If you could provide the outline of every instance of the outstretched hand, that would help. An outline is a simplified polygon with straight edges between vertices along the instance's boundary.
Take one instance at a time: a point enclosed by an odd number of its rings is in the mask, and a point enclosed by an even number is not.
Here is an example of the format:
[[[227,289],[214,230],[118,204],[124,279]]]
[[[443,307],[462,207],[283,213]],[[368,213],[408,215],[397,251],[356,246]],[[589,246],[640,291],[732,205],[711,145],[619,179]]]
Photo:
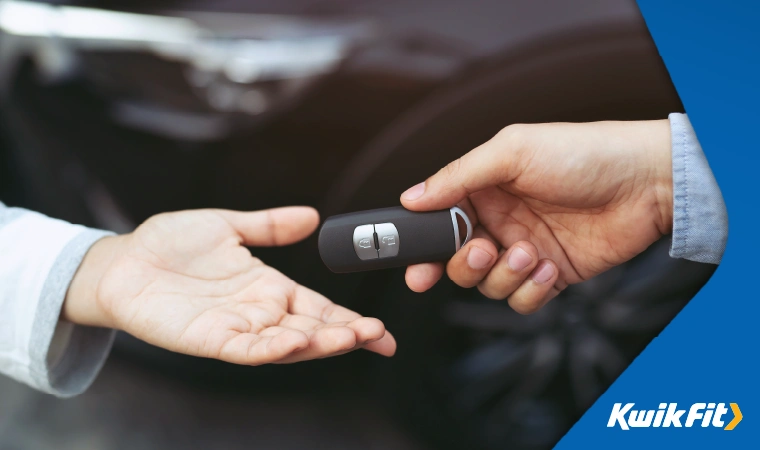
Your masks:
[[[332,356],[363,348],[387,356],[393,355],[396,348],[395,340],[379,320],[365,317],[334,303],[318,293],[298,284],[253,256],[245,246],[282,246],[302,240],[314,231],[319,221],[316,211],[306,207],[288,207],[254,212],[240,212],[225,210],[198,210],[162,214],[152,217],[130,234],[102,239],[90,249],[73,280],[66,297],[62,316],[75,323],[121,329],[149,343],[177,352],[242,364],[288,363]]]
[[[401,196],[402,205],[411,210],[424,211],[448,208],[459,204],[475,222],[474,238],[447,263],[446,270],[451,280],[463,287],[477,287],[486,296],[495,299],[507,298],[511,307],[521,313],[534,313],[568,285],[583,281],[631,259],[672,229],[673,201],[670,130],[668,120],[632,122],[558,123],[509,126],[487,142],[447,166],[424,182],[412,187]],[[415,291],[428,290],[443,275],[444,263],[411,265],[406,272],[407,285]]]

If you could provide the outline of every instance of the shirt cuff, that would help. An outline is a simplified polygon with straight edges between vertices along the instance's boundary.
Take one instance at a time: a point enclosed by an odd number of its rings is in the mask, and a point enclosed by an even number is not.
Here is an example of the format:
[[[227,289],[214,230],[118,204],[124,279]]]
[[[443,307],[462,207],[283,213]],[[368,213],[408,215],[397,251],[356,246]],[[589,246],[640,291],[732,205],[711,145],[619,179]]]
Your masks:
[[[67,244],[56,260],[43,287],[32,328],[30,346],[31,365],[30,372],[32,378],[39,389],[60,397],[70,397],[84,392],[92,383],[104,364],[111,349],[115,334],[114,330],[102,328],[76,325],[60,319],[61,310],[69,285],[89,248],[98,240],[112,233],[99,230],[87,229],[78,235]]]
[[[672,242],[670,252],[670,257],[687,259],[698,262],[718,264],[724,252],[728,234],[728,221],[726,208],[722,195],[693,129],[686,115],[675,113],[669,115],[671,132],[674,208]]]

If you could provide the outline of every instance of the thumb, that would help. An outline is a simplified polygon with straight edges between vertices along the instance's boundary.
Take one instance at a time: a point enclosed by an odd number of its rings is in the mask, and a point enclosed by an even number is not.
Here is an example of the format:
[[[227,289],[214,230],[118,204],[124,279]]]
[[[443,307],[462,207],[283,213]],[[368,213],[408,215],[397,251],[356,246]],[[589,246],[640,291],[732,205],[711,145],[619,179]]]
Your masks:
[[[471,194],[489,187],[511,181],[518,172],[515,162],[513,141],[508,132],[509,126],[487,142],[469,152],[460,158],[450,163],[424,182],[416,185],[404,192],[401,196],[401,204],[408,209],[418,211],[424,211],[444,209],[454,206]]]
[[[237,232],[246,246],[282,246],[297,242],[307,237],[314,232],[319,223],[319,214],[314,208],[302,206],[292,206],[249,212],[245,212],[226,210],[216,210]]]

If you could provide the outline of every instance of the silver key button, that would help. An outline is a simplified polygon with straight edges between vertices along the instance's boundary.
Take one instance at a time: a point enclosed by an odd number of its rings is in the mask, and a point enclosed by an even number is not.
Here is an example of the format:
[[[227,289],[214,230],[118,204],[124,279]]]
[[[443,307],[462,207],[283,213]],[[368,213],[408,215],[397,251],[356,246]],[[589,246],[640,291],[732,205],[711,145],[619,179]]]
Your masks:
[[[380,258],[394,257],[398,255],[400,245],[398,231],[393,223],[384,223],[380,224],[375,224],[375,232],[377,233],[379,246],[378,253]]]
[[[371,224],[367,225],[362,225],[355,228],[353,235],[353,243],[356,254],[361,260],[376,259],[378,258],[378,252],[375,247],[374,234],[375,230],[374,225]]]

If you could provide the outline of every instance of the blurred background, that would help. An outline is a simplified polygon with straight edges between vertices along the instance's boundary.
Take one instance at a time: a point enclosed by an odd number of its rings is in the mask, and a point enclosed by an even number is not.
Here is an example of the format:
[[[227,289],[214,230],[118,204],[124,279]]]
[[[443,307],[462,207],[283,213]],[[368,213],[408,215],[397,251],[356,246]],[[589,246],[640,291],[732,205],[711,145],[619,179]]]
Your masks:
[[[401,192],[514,122],[660,119],[683,109],[633,0],[385,0],[190,0],[42,2],[0,0],[0,197],[7,204],[26,207],[68,221],[125,233],[156,212],[210,206],[249,210],[293,204],[315,205],[323,216],[397,204]],[[391,360],[364,353],[289,366],[240,367],[168,353],[120,334],[105,369],[87,394],[65,401],[37,393],[8,379],[0,378],[0,449],[450,449],[549,449],[704,284],[715,267],[669,258],[667,238],[631,262],[566,291],[536,315],[521,317],[506,306],[444,282],[426,294],[413,294],[404,286],[402,269],[346,275],[331,274],[319,260],[315,238],[283,249],[251,249],[256,255],[294,279],[361,313],[381,318],[398,339],[399,353]]]

